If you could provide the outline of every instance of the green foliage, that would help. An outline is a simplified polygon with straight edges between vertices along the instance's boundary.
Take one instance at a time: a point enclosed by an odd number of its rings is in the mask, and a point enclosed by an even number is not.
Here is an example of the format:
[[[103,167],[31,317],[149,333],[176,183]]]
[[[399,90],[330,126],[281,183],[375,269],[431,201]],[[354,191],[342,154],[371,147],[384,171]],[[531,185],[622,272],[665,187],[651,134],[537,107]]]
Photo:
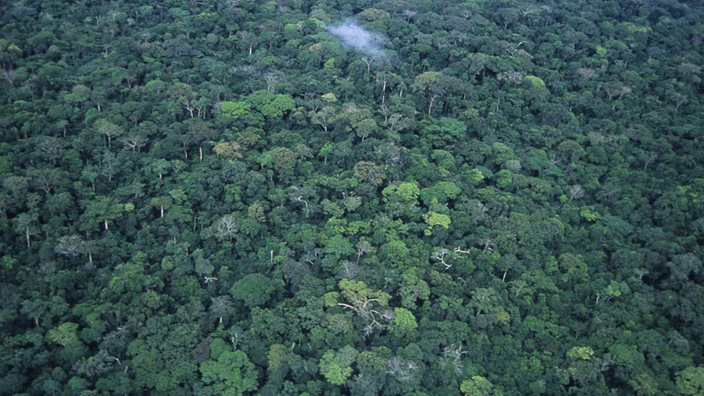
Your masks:
[[[590,222],[595,222],[601,218],[601,216],[590,207],[585,206],[581,208],[580,215],[581,217]]]
[[[221,116],[225,119],[229,121],[236,121],[249,113],[250,109],[250,104],[246,102],[238,102],[226,101],[221,103]]]
[[[51,341],[66,347],[71,344],[78,341],[78,337],[77,332],[78,328],[78,324],[74,323],[67,322],[62,324],[58,327],[49,331],[46,337]]]
[[[496,390],[492,384],[485,378],[481,376],[474,376],[469,379],[462,382],[460,387],[460,391],[466,396],[496,396],[504,394]]]
[[[431,123],[429,122],[424,123],[423,134],[427,141],[431,143],[433,147],[445,147],[445,145],[454,143],[461,139],[466,132],[467,128],[465,124],[454,118],[442,117],[440,119]]]
[[[361,161],[354,166],[354,174],[355,178],[361,182],[368,183],[376,186],[380,186],[384,181],[386,177],[384,170],[373,162],[365,161]]]
[[[283,117],[287,113],[295,108],[295,102],[291,96],[282,94],[274,94],[273,92],[264,90],[262,91],[258,91],[247,96],[246,100],[249,105],[260,112],[268,119],[278,119]]]
[[[525,81],[528,83],[531,88],[536,89],[545,89],[546,87],[545,83],[541,78],[534,76],[530,76],[530,75],[525,77]]]
[[[230,351],[231,347],[223,340],[220,338],[216,338],[211,342],[209,346],[210,352],[210,359],[217,361],[222,354],[226,352]]]
[[[704,172],[700,131],[704,130],[703,3],[695,1],[526,2],[496,1],[373,2],[168,0],[157,5],[131,0],[65,2],[10,0],[0,16],[0,394],[41,395],[504,395],[702,395],[704,266]],[[370,33],[374,48],[357,48],[331,33],[348,16]]]
[[[337,351],[329,350],[324,353],[320,360],[319,366],[321,374],[325,377],[327,381],[334,385],[343,385],[349,378],[353,371],[351,367],[359,353],[352,346],[347,346]]]
[[[402,282],[400,288],[400,292],[402,299],[402,305],[408,309],[415,309],[418,300],[427,300],[430,295],[430,290],[426,281],[420,278],[417,273],[418,271],[416,267],[406,270],[402,275]]]
[[[210,360],[205,362],[200,365],[200,370],[204,384],[209,385],[204,388],[212,394],[232,396],[240,396],[257,389],[257,373],[255,367],[250,361],[245,353],[240,351],[227,351],[220,354],[216,361]]]
[[[418,199],[420,195],[420,189],[416,183],[402,183],[398,185],[390,185],[382,190],[382,195],[387,209],[391,214],[398,215],[414,218],[420,214],[420,209],[418,205]]]
[[[393,333],[400,335],[405,335],[410,333],[417,329],[418,325],[415,317],[412,312],[404,308],[394,308],[394,322],[390,329]]]
[[[572,360],[579,360],[577,359],[586,360],[591,360],[594,356],[594,352],[591,348],[587,347],[572,347],[567,353],[567,357]]]
[[[444,214],[433,212],[431,211],[423,215],[423,216],[428,227],[424,233],[428,236],[432,234],[432,229],[437,226],[448,229],[451,223],[450,217]]]
[[[434,204],[440,203],[443,204],[448,202],[448,200],[453,200],[457,198],[461,192],[461,190],[455,183],[449,182],[439,182],[431,187],[422,189],[420,192],[421,199],[425,205],[429,207]]]
[[[331,254],[339,256],[346,256],[352,254],[354,250],[351,244],[348,239],[340,235],[336,235],[329,239],[325,246],[325,252]]]
[[[689,367],[677,373],[676,374],[676,385],[681,395],[700,395],[704,394],[704,368],[698,367]]]
[[[473,185],[477,185],[482,182],[485,178],[485,177],[482,172],[477,169],[471,169],[466,172],[466,177],[471,184]]]
[[[265,304],[270,298],[275,289],[274,282],[266,276],[259,274],[250,274],[235,282],[230,290],[230,294],[236,299],[241,300],[248,307],[255,307]]]

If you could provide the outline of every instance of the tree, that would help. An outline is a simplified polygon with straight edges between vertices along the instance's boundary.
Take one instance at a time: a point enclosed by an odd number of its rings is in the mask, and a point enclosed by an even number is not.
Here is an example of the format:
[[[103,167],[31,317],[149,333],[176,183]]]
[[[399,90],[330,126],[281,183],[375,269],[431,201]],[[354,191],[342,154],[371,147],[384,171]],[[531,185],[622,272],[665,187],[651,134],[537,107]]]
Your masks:
[[[697,256],[692,253],[688,253],[675,256],[672,261],[670,261],[666,264],[671,273],[671,279],[678,281],[685,281],[689,279],[690,274],[697,275],[702,269],[702,262]]]
[[[196,249],[192,254],[195,264],[195,270],[197,274],[206,277],[206,283],[208,282],[207,279],[214,271],[214,267],[209,260],[204,257],[204,253],[202,249]]]
[[[71,344],[79,341],[77,332],[79,326],[75,323],[68,322],[62,324],[58,327],[50,330],[47,334],[47,338],[51,341],[59,344],[65,347]]]
[[[214,227],[213,234],[217,239],[221,240],[228,240],[230,243],[236,237],[239,230],[237,219],[232,215],[224,215],[214,223]]]
[[[243,301],[246,306],[250,308],[263,305],[270,299],[275,289],[274,282],[266,276],[259,274],[249,274],[234,284],[230,290],[230,293],[235,299]]]
[[[309,116],[312,122],[323,127],[324,131],[328,133],[328,128],[330,124],[338,113],[333,107],[329,106],[325,106],[319,110],[310,112]]]
[[[274,168],[279,176],[283,180],[289,180],[294,174],[297,161],[296,153],[289,149],[284,147],[277,147],[270,151],[269,155],[270,155],[273,161]]]
[[[485,378],[481,376],[474,376],[469,379],[464,381],[463,381],[460,387],[461,392],[466,396],[498,396],[502,394]]]
[[[213,151],[219,156],[223,157],[227,159],[235,159],[244,157],[241,151],[241,146],[236,142],[222,142],[214,145]]]
[[[31,237],[38,234],[38,229],[36,225],[38,218],[39,217],[35,214],[22,213],[14,219],[14,223],[16,232],[23,234],[26,240],[27,248],[31,248]]]
[[[416,76],[412,87],[414,90],[425,94],[428,102],[428,108],[427,115],[430,117],[437,99],[441,98],[451,91],[461,86],[461,85],[457,79],[446,76],[440,72],[428,71]]]
[[[350,243],[348,239],[340,235],[333,235],[325,244],[325,253],[333,254],[339,257],[343,256],[347,256],[353,253],[354,251],[353,245]]]
[[[217,360],[208,360],[200,365],[200,370],[204,383],[208,385],[206,388],[212,395],[240,396],[257,389],[257,372],[255,367],[244,352],[240,351],[226,351],[218,355]]]
[[[336,305],[353,311],[358,314],[365,324],[365,334],[371,334],[374,330],[384,327],[384,323],[390,321],[393,317],[393,312],[388,309],[388,303],[390,296],[386,293],[375,291],[367,287],[366,283],[350,280],[342,280],[339,284],[342,295],[349,303],[336,303]]]
[[[16,78],[13,71],[16,63],[23,53],[22,49],[15,44],[5,39],[0,39],[0,66],[2,67],[4,76],[7,82],[12,86],[14,86],[14,82]]]
[[[253,53],[253,49],[258,43],[257,35],[253,33],[244,30],[239,32],[240,39],[238,42],[240,47],[243,51],[247,51],[247,52],[250,57]]]
[[[700,367],[687,367],[687,368],[676,373],[676,384],[681,395],[700,395],[704,394],[704,368]]]
[[[138,132],[133,132],[128,135],[124,136],[123,137],[122,141],[126,148],[132,151],[140,152],[142,148],[146,147],[147,139],[143,135]]]
[[[293,202],[303,203],[306,218],[310,217],[312,203],[310,202],[314,195],[315,195],[315,191],[311,187],[307,187],[301,188],[295,186],[290,189],[289,197]]]
[[[112,140],[118,137],[124,133],[124,129],[121,127],[105,119],[100,119],[94,122],[94,128],[97,133],[103,136],[106,141],[106,146],[111,149],[111,144]]]
[[[559,256],[560,267],[563,271],[563,275],[562,278],[564,282],[570,282],[576,279],[578,280],[582,280],[586,279],[587,275],[587,267],[580,258],[573,255],[569,253],[565,253]]]
[[[410,23],[411,19],[419,12],[412,10],[405,10],[403,11],[404,17],[405,15],[407,19],[407,23]]]
[[[100,196],[88,203],[85,211],[81,217],[82,221],[82,229],[88,230],[94,227],[95,222],[101,222],[104,226],[105,230],[109,230],[109,222],[115,220],[123,214],[124,210],[124,205],[116,202],[114,198],[105,196]]]
[[[373,185],[378,186],[382,185],[386,176],[386,175],[383,169],[374,163],[369,161],[361,161],[356,164],[354,168],[354,173],[355,177],[361,182],[369,183]]]
[[[420,192],[420,198],[426,206],[431,207],[435,204],[444,204],[451,200],[455,199],[461,194],[461,190],[454,182],[439,182],[431,187],[422,189]]]
[[[441,89],[439,89],[439,83],[442,77],[442,73],[438,72],[424,72],[415,78],[413,89],[423,92],[428,95],[428,116],[430,116],[433,107],[437,98],[441,96],[443,93]]]
[[[356,246],[357,250],[357,262],[358,264],[360,259],[363,254],[371,252],[373,248],[372,246],[368,241],[364,240],[360,240],[357,244]]]
[[[430,289],[427,282],[424,280],[419,278],[417,268],[413,267],[405,271],[402,275],[402,282],[400,287],[400,291],[403,307],[411,310],[416,309],[418,300],[428,300],[430,295]]]
[[[282,94],[274,94],[273,92],[266,90],[260,90],[248,95],[246,99],[248,103],[250,103],[253,108],[257,110],[268,119],[273,120],[282,118],[287,113],[295,108],[295,102],[291,96]]]
[[[80,235],[70,235],[61,237],[58,242],[54,249],[56,253],[68,256],[73,257],[77,256],[82,253],[83,247],[83,241]]]
[[[394,319],[393,324],[389,326],[389,330],[394,333],[400,336],[406,335],[416,330],[418,326],[415,316],[408,310],[404,308],[394,308]]]
[[[446,270],[451,268],[454,265],[447,259],[446,258],[450,252],[448,249],[443,248],[441,249],[437,250],[431,255],[431,259],[433,259],[439,261],[444,265]]]
[[[327,161],[328,157],[329,156],[334,153],[334,144],[330,142],[326,142],[321,148],[318,153],[318,157],[323,157],[324,159],[324,165],[327,165]]]
[[[218,318],[219,324],[223,325],[223,322],[227,320],[233,311],[235,306],[232,300],[229,296],[221,296],[212,298],[212,303],[210,309],[212,315]]]
[[[477,288],[472,293],[472,299],[469,305],[476,308],[476,312],[475,316],[478,316],[483,313],[492,313],[498,310],[499,307],[500,297],[494,288]]]
[[[248,115],[251,108],[250,104],[247,102],[237,102],[225,101],[220,104],[220,113],[222,117],[226,120],[231,122],[236,121],[245,116]]]
[[[277,72],[270,72],[272,73],[267,73],[264,77],[265,80],[267,84],[267,91],[274,92],[275,94],[275,89],[277,85],[281,82],[284,76],[283,73]]]
[[[368,137],[378,130],[378,126],[376,122],[372,119],[365,119],[356,124],[354,128],[357,135],[359,137],[364,141]]]
[[[92,241],[84,241],[80,235],[71,235],[67,236],[62,236],[54,248],[55,253],[73,258],[81,254],[87,254],[89,259],[89,263],[93,262],[92,254],[94,253],[95,245]]]
[[[583,197],[584,195],[584,190],[581,185],[577,184],[570,186],[570,200],[575,200]]]
[[[448,230],[451,223],[450,217],[444,214],[431,211],[423,215],[423,216],[428,227],[425,231],[425,234],[428,236],[432,234],[432,229],[437,226],[441,227]]]
[[[352,346],[347,346],[337,351],[329,350],[324,353],[320,360],[319,366],[321,374],[333,385],[341,385],[345,383],[351,375],[353,371],[351,367],[359,353]]]

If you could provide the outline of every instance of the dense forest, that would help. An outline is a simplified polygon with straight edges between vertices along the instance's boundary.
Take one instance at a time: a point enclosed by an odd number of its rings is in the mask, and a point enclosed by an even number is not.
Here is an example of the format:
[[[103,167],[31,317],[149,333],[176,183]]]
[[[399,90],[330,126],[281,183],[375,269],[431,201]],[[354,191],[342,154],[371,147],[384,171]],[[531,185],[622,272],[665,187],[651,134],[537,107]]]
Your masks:
[[[704,5],[698,0],[258,0],[7,0],[1,8],[0,33],[0,395],[307,395],[511,396],[516,395],[704,395],[704,82]]]

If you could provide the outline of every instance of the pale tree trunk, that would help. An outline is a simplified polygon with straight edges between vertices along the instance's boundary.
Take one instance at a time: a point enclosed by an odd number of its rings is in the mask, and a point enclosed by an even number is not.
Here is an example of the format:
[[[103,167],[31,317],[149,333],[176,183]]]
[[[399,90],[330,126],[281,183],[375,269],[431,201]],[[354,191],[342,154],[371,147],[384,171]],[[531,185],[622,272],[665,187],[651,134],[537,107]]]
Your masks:
[[[387,82],[386,80],[383,81],[382,96],[382,106],[384,105],[385,101],[385,94]]]
[[[12,87],[14,87],[14,83],[15,77],[14,79],[12,71],[6,68],[4,70],[4,74],[5,78]]]
[[[434,95],[433,97],[432,95],[429,106],[428,115],[429,116],[431,115],[432,109],[434,105],[434,103],[438,96],[436,95]]]

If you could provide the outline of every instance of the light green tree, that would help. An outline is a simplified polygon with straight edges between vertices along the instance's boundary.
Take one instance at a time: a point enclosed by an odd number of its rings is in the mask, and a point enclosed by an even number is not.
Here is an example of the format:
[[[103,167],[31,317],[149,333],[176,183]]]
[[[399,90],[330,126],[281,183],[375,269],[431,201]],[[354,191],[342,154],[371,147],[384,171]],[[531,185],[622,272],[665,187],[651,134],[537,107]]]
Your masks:
[[[425,235],[429,236],[432,235],[432,228],[438,226],[449,230],[450,223],[451,225],[451,220],[449,216],[431,211],[423,215],[425,221],[428,227],[425,231]]]
[[[460,388],[461,392],[466,396],[499,396],[504,394],[493,387],[495,386],[485,378],[481,376],[474,376],[470,379],[462,382]]]
[[[221,103],[221,115],[225,120],[230,121],[235,121],[248,114],[251,107],[249,103],[245,102],[238,102],[226,101]]]
[[[214,394],[226,396],[240,396],[257,388],[257,372],[253,363],[251,363],[247,355],[241,351],[227,351],[219,354],[217,361],[210,360],[201,364],[200,369],[202,376],[203,382],[209,385],[207,388]]]
[[[47,334],[47,339],[64,347],[74,342],[78,341],[78,324],[70,322],[62,324],[56,328],[50,330]]]
[[[418,328],[418,325],[415,317],[412,312],[404,308],[394,308],[394,319],[393,323],[389,326],[389,330],[393,333],[400,336],[406,335]]]
[[[685,395],[700,396],[704,395],[704,367],[689,367],[676,373],[676,384],[681,395]]]
[[[321,374],[333,385],[342,385],[351,375],[353,371],[351,367],[359,353],[351,346],[346,346],[338,351],[328,350],[322,357],[319,364]]]

